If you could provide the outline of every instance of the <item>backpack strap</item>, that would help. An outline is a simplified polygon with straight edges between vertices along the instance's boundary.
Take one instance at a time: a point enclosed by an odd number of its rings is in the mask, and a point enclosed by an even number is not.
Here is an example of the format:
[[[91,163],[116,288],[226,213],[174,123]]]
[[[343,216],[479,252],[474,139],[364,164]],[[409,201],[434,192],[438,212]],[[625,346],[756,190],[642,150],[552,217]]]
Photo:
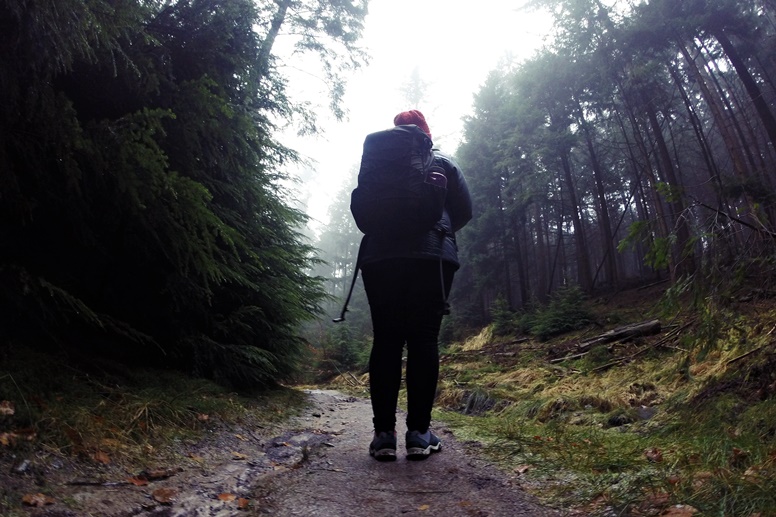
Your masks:
[[[355,286],[361,264],[365,240],[367,239],[367,235],[364,235],[360,243],[353,275],[349,291],[344,303],[340,316],[332,320],[335,324],[345,320],[345,314],[348,310],[347,308]]]

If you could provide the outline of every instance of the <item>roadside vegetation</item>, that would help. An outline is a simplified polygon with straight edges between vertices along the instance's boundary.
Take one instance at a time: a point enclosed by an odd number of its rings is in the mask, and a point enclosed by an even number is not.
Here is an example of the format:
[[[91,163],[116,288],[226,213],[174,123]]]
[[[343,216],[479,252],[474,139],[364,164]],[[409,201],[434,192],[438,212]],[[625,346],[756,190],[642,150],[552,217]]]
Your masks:
[[[304,395],[299,391],[282,387],[251,393],[237,393],[209,380],[194,378],[174,370],[129,369],[119,363],[102,360],[79,360],[59,352],[43,353],[21,347],[0,347],[0,516],[22,516],[35,509],[53,504],[59,509],[82,510],[78,501],[57,498],[60,488],[50,476],[58,471],[64,472],[68,483],[102,486],[129,484],[144,485],[155,479],[167,477],[185,467],[203,468],[205,459],[184,452],[204,440],[215,440],[214,448],[226,454],[234,454],[227,438],[235,439],[233,428],[245,427],[259,434],[275,428],[304,407]]]
[[[691,292],[658,294],[653,287],[586,302],[582,312],[573,291],[527,319],[553,321],[565,328],[577,321],[578,328],[544,341],[531,334],[493,331],[521,328],[526,314],[507,317],[504,313],[474,338],[447,347],[441,373],[438,418],[449,424],[460,438],[475,440],[502,466],[518,475],[524,486],[546,502],[565,508],[577,507],[592,515],[700,515],[751,516],[776,514],[776,363],[774,356],[775,306],[771,300],[739,295],[745,302],[724,308],[709,301],[692,309]],[[580,354],[578,345],[617,327],[655,318],[661,322],[660,333],[597,345]],[[673,301],[685,302],[685,310],[676,311]]]

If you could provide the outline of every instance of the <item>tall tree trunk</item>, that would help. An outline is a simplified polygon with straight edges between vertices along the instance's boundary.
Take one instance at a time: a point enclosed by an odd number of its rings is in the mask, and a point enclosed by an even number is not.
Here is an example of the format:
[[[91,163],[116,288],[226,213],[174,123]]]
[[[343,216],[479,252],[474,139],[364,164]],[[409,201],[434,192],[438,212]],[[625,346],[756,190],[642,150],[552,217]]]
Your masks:
[[[568,189],[568,199],[570,204],[572,221],[574,229],[574,241],[575,245],[577,268],[577,279],[582,290],[586,293],[591,293],[593,288],[589,256],[582,222],[580,209],[573,181],[568,150],[562,150],[560,157],[564,179]]]
[[[601,239],[604,241],[604,255],[603,259],[604,271],[607,280],[611,285],[616,287],[618,284],[618,278],[615,257],[615,249],[605,188],[603,178],[604,174],[594,145],[589,125],[585,119],[581,105],[576,100],[578,113],[577,118],[584,135],[593,172],[599,209]]]
[[[512,220],[512,229],[514,237],[515,253],[515,258],[519,285],[520,301],[520,306],[525,308],[530,302],[530,294],[527,271],[525,265],[524,250],[525,216],[524,212],[521,212],[521,217],[514,217]]]
[[[672,279],[675,281],[684,276],[693,274],[695,270],[695,263],[694,254],[690,245],[690,232],[682,196],[677,194],[672,194],[669,203],[673,213],[677,239],[673,258]],[[658,150],[658,156],[665,182],[674,189],[681,189],[669,151],[658,120],[656,112],[649,99],[645,99],[645,106],[646,112]]]
[[[688,67],[688,72],[691,78],[695,80],[701,91],[702,95],[710,109],[713,117],[717,124],[718,129],[732,160],[734,169],[737,175],[743,178],[747,176],[747,168],[738,144],[728,125],[728,119],[724,111],[719,105],[719,100],[711,91],[697,64],[684,45],[678,43],[678,47]]]
[[[536,259],[535,267],[537,268],[536,297],[542,303],[546,301],[552,279],[548,277],[548,245],[543,226],[543,218],[541,212],[541,208],[538,203],[534,203],[530,206],[533,208],[534,215],[533,219],[534,223],[534,229],[536,236]]]
[[[274,0],[278,7],[278,9],[274,15],[268,32],[261,46],[258,58],[259,70],[266,75],[269,67],[269,60],[273,46],[282,26],[286,19],[287,13],[292,0]]]
[[[722,101],[731,122],[741,144],[741,148],[747,159],[752,174],[756,173],[758,167],[755,155],[759,155],[759,151],[752,151],[752,147],[757,147],[757,139],[747,137],[740,121],[742,119],[745,125],[748,115],[738,100],[735,90],[726,84],[724,88],[719,79],[720,75],[726,83],[725,77],[718,68],[717,60],[713,59],[706,59],[706,55],[710,53],[702,41],[701,43],[701,49],[706,51],[699,54],[699,58],[703,60],[704,66],[700,70],[708,70],[706,74],[715,86],[718,93],[718,98]]]
[[[669,71],[680,94],[686,109],[703,157],[711,182],[716,186],[715,190],[717,194],[717,204],[719,208],[725,210],[729,209],[719,194],[722,187],[719,170],[713,156],[709,143],[697,114],[695,107],[692,103],[681,78],[678,72],[674,66],[669,66]]]
[[[735,47],[721,28],[713,28],[710,31],[721,45],[726,55],[738,74],[754,105],[772,144],[776,149],[776,119],[770,109],[763,96],[757,83],[749,71],[743,59],[739,54]]]
[[[503,264],[506,301],[510,309],[514,309],[514,303],[512,293],[512,283],[510,263],[508,249],[509,236],[507,231],[507,224],[505,220],[505,212],[502,192],[499,192],[498,199],[499,211],[498,209],[501,240],[502,255],[501,259]]]

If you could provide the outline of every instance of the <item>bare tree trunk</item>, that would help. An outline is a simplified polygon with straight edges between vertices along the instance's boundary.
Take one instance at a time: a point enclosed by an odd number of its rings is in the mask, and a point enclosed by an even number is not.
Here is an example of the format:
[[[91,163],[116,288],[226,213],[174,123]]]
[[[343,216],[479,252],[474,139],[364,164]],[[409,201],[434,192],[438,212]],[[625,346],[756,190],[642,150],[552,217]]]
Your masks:
[[[285,22],[288,10],[292,0],[274,0],[279,7],[273,18],[267,35],[262,43],[258,59],[259,69],[263,74],[268,70],[270,57],[272,48],[283,24]]]
[[[568,190],[572,221],[574,229],[574,236],[575,248],[577,255],[576,259],[578,270],[577,275],[578,281],[583,292],[588,293],[592,292],[593,287],[590,266],[590,261],[580,213],[579,205],[573,181],[568,150],[563,150],[560,156],[563,174]]]
[[[720,105],[717,96],[713,95],[708,86],[707,82],[697,64],[684,45],[678,44],[679,49],[685,60],[691,78],[695,80],[701,91],[702,95],[710,109],[713,117],[717,124],[721,136],[731,157],[733,164],[733,168],[740,177],[747,177],[747,168],[735,137],[731,132],[728,123],[728,119]]]
[[[541,302],[546,301],[549,288],[549,284],[552,280],[547,277],[548,258],[547,257],[547,246],[540,207],[537,203],[532,204],[534,212],[534,227],[536,235],[536,262],[537,274],[536,293],[537,299]]]

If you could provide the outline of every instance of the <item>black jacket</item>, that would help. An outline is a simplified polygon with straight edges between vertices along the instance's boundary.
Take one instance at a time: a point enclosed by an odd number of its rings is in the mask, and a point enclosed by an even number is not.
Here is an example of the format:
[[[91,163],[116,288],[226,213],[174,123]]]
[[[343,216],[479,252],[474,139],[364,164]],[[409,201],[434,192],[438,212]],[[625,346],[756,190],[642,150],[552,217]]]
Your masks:
[[[459,166],[452,157],[434,148],[434,163],[444,168],[447,179],[447,190],[444,214],[433,229],[417,237],[403,238],[370,235],[365,238],[360,251],[360,266],[391,258],[417,258],[442,260],[459,266],[455,233],[463,227],[472,217],[472,205],[468,187]]]

